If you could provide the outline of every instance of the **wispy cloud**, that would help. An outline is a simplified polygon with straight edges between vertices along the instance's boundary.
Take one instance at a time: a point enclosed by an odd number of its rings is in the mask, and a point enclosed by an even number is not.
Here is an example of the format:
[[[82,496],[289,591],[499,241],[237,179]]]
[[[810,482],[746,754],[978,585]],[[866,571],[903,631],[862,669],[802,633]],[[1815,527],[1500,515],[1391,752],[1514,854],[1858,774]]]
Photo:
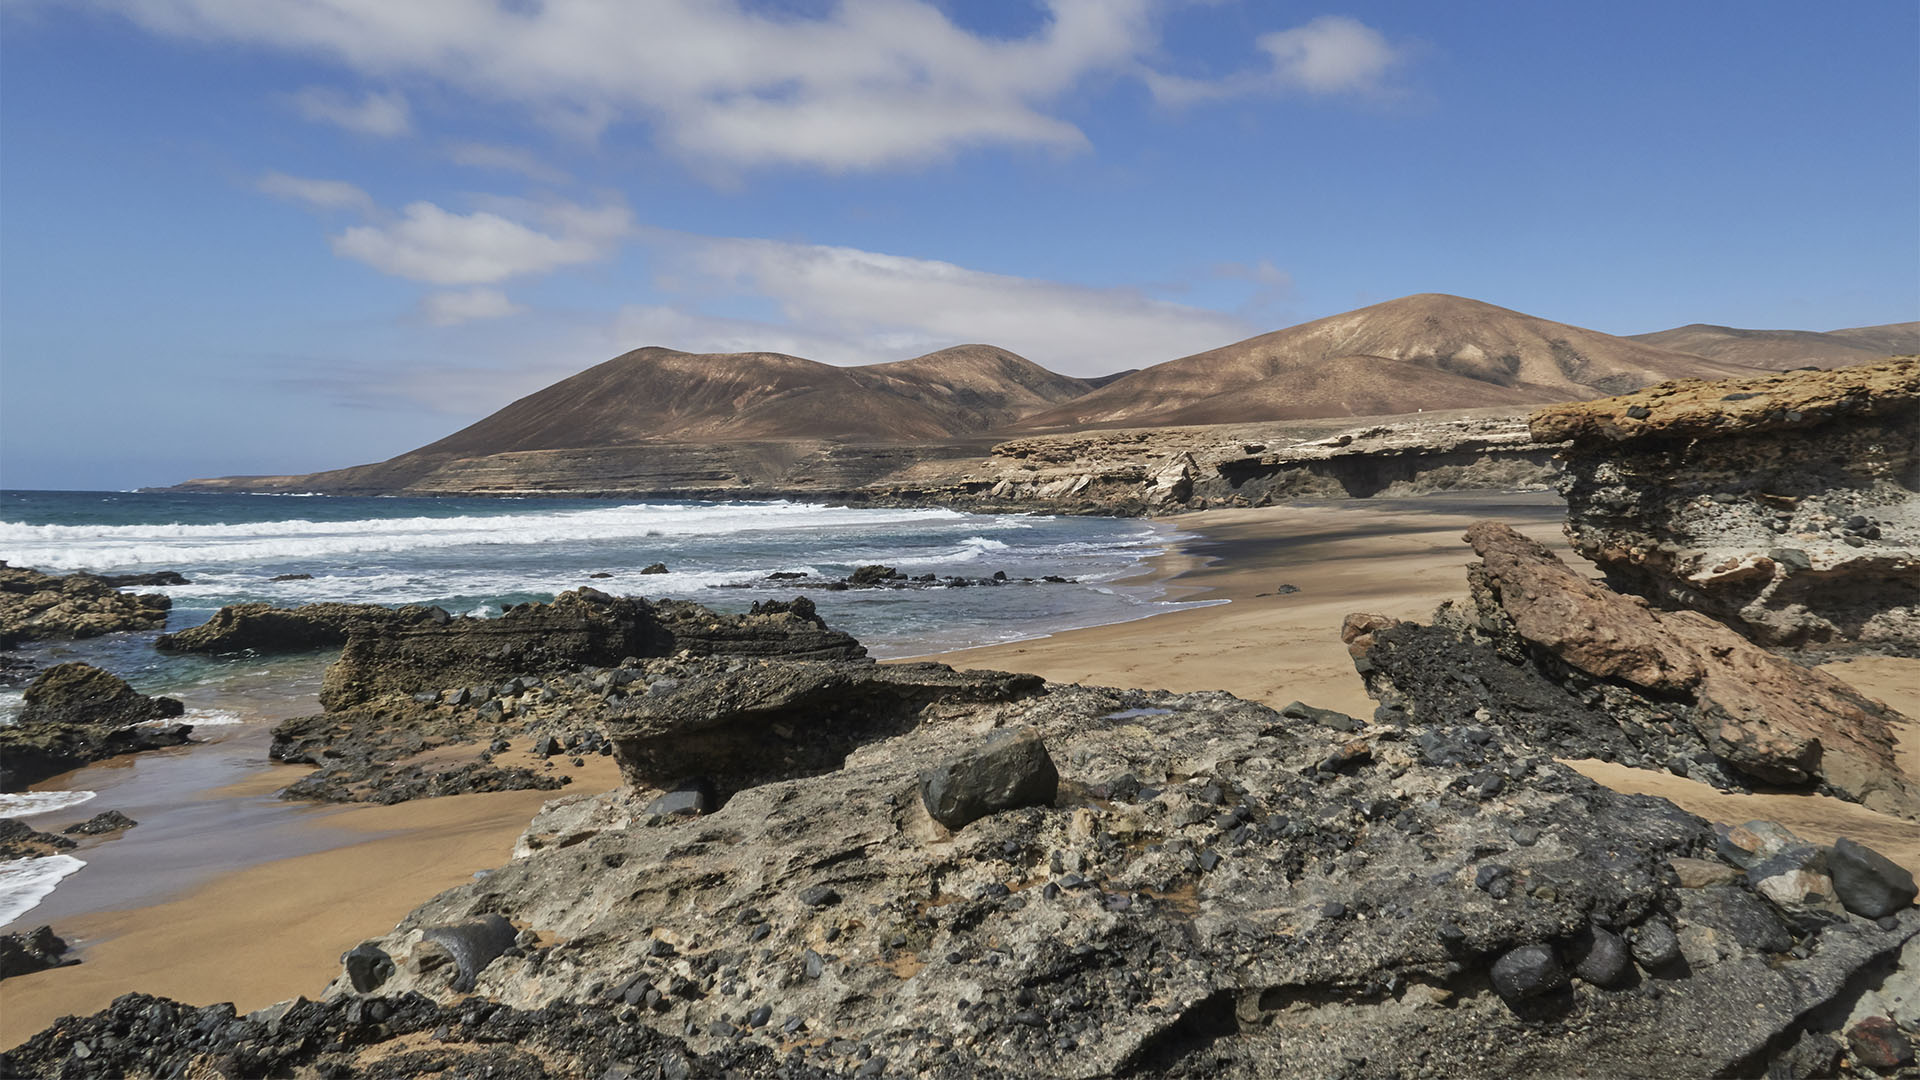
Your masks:
[[[633,345],[653,343],[708,350],[775,347],[767,342],[790,343],[813,358],[836,363],[865,363],[900,359],[953,344],[984,342],[1006,347],[1052,368],[1075,374],[1096,374],[1165,360],[1248,336],[1258,330],[1236,315],[1157,299],[1133,288],[1092,286],[988,272],[946,262],[830,246],[761,239],[714,238],[656,232],[650,240],[665,285],[685,302],[669,317],[665,309],[641,306],[622,313],[630,333],[649,331],[657,336]],[[750,323],[736,318],[705,319],[687,314],[728,296],[773,304],[780,320]]]
[[[1164,99],[1196,100],[1242,92],[1242,84],[1279,84],[1318,93],[1356,92],[1375,84],[1397,55],[1376,31],[1350,18],[1329,16],[1258,39],[1271,59],[1271,72],[1218,85],[1151,74],[1160,18],[1173,0],[1041,0],[1043,23],[1024,36],[1002,37],[973,32],[956,24],[934,0],[840,0],[813,16],[730,0],[653,0],[625,3],[556,0],[535,4],[472,0],[396,3],[391,0],[107,0],[153,32],[245,43],[327,57],[374,79],[426,78],[488,100],[515,102],[555,127],[592,134],[628,120],[644,122],[662,145],[709,171],[793,164],[837,172],[912,165],[985,144],[1071,151],[1087,146],[1086,134],[1064,115],[1063,102],[1077,88],[1102,78],[1148,78]],[[358,103],[316,95],[314,115],[363,130],[392,135],[406,129],[405,101],[396,95],[372,95]]]
[[[356,185],[345,181],[298,177],[275,171],[264,174],[256,183],[258,189],[268,194],[319,209],[348,210],[363,214],[372,214],[376,204],[368,193]]]
[[[429,201],[409,203],[397,219],[351,227],[331,240],[335,254],[367,264],[380,272],[437,285],[491,285],[516,277],[546,273],[567,266],[596,261],[609,255],[618,241],[631,230],[631,215],[621,206],[591,208],[561,202],[539,209],[547,221],[540,227],[487,210],[464,213],[447,210]]]
[[[1214,79],[1200,79],[1154,73],[1146,78],[1157,99],[1173,106],[1265,93],[1300,92],[1316,95],[1376,96],[1388,92],[1390,75],[1406,60],[1406,49],[1391,43],[1381,32],[1351,17],[1323,15],[1295,28],[1262,34],[1255,39],[1255,45],[1265,56],[1267,66]]]
[[[472,321],[500,318],[521,313],[527,309],[511,301],[502,291],[492,288],[476,288],[462,291],[433,292],[422,299],[422,312],[430,324],[445,327]]]
[[[407,134],[411,129],[410,112],[405,98],[397,93],[367,92],[356,101],[340,91],[324,87],[307,87],[293,96],[294,106],[304,118],[316,122],[330,124],[353,132],[383,137],[393,137]]]
[[[516,173],[540,183],[551,184],[565,184],[571,179],[567,173],[545,162],[528,150],[474,141],[453,141],[446,144],[445,151],[448,160],[455,164],[472,168]]]

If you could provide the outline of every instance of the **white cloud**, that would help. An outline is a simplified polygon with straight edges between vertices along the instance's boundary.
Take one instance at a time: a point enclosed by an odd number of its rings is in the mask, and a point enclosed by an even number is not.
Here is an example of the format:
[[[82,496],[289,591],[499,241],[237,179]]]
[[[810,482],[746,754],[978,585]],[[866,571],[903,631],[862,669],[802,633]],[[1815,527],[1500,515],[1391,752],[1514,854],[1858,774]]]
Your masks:
[[[355,185],[345,181],[298,177],[275,171],[262,176],[256,183],[259,190],[280,198],[301,202],[318,209],[343,209],[369,215],[374,209],[374,202],[367,192]]]
[[[1154,9],[1165,0],[1042,0],[1047,19],[1024,37],[998,38],[961,29],[930,0],[841,0],[818,17],[754,10],[740,0],[651,0],[628,3],[562,0],[527,5],[473,0],[111,0],[127,15],[154,32],[284,49],[336,60],[371,78],[430,78],[487,99],[516,102],[549,119],[567,117],[590,130],[621,119],[650,122],[661,142],[718,169],[793,162],[837,171],[924,161],[979,143],[1072,149],[1086,142],[1078,128],[1049,112],[1066,92],[1095,76],[1132,73],[1155,44]],[[405,129],[404,100],[373,95],[361,104],[316,97],[316,111],[338,123],[351,116],[388,133]]]
[[[501,214],[485,210],[462,214],[423,201],[407,204],[398,220],[349,228],[331,241],[336,254],[361,261],[384,273],[439,285],[476,285],[497,283],[514,277],[548,272],[565,266],[595,261],[609,255],[615,242],[632,229],[630,214],[620,206],[589,208],[560,203],[543,210],[554,231],[547,232]]]
[[[499,318],[521,313],[525,308],[513,302],[501,290],[490,288],[476,288],[467,290],[431,293],[422,300],[422,311],[429,322],[436,326],[451,326],[470,321]]]
[[[1243,338],[1259,330],[1234,315],[1155,299],[1131,288],[1095,287],[979,271],[940,261],[883,254],[848,248],[755,239],[727,239],[655,234],[666,286],[693,301],[746,297],[774,304],[783,322],[714,318],[656,307],[630,307],[622,317],[631,336],[625,348],[654,343],[701,351],[764,349],[793,352],[832,363],[866,363],[895,360],[955,344],[981,341],[1007,348],[1054,369],[1073,374],[1097,374],[1155,363]]]
[[[1317,95],[1377,95],[1387,91],[1389,75],[1405,60],[1405,51],[1389,42],[1379,31],[1347,16],[1323,15],[1295,28],[1259,35],[1255,45],[1267,55],[1268,69],[1243,72],[1212,81],[1153,73],[1146,78],[1157,99],[1175,106],[1261,93],[1300,91]]]
[[[562,184],[570,180],[568,174],[544,162],[527,150],[472,141],[452,141],[445,146],[446,158],[455,164],[472,168],[514,172],[541,183]]]
[[[1298,28],[1261,35],[1256,44],[1271,56],[1278,81],[1316,93],[1364,92],[1378,89],[1384,77],[1399,59],[1399,52],[1377,31],[1353,19],[1340,16],[1321,16]]]
[[[409,110],[405,98],[399,94],[368,92],[355,102],[337,90],[321,87],[307,87],[293,96],[294,105],[304,118],[315,122],[331,124],[353,132],[384,137],[392,137],[407,134],[411,127]]]

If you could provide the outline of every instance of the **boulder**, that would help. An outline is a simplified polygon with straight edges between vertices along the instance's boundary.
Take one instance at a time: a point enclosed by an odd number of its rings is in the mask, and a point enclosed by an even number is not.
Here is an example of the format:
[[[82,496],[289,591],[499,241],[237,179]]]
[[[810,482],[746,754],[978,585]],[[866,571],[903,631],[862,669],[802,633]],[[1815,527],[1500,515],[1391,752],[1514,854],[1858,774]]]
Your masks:
[[[0,935],[0,980],[76,963],[78,959],[65,959],[64,955],[68,949],[66,942],[54,934],[49,926],[42,925],[30,931]]]
[[[954,832],[987,815],[1022,807],[1051,805],[1058,793],[1059,775],[1037,730],[1026,728],[997,733],[981,744],[952,757],[922,775],[919,786],[922,801],[931,818]]]
[[[108,581],[85,573],[61,577],[0,563],[0,649],[31,641],[90,638],[113,632],[153,630],[164,626],[172,599],[162,594],[131,594],[122,592]]]
[[[1608,988],[1616,988],[1627,984],[1634,974],[1631,950],[1624,938],[1603,927],[1592,927],[1583,935],[1578,936],[1570,949],[1568,958],[1574,975],[1589,983]]]
[[[43,671],[25,691],[22,709],[15,723],[0,726],[0,792],[20,791],[37,782],[106,757],[187,743],[191,725],[152,723],[181,715],[185,708],[174,698],[141,696],[119,677],[83,663],[68,662]]]
[[[479,974],[505,951],[514,946],[517,932],[505,918],[497,914],[487,914],[480,918],[451,925],[428,928],[421,933],[419,945],[412,951],[412,963],[416,973],[436,972],[456,992],[471,991]]]
[[[77,847],[77,843],[61,835],[41,832],[33,828],[24,821],[16,818],[0,818],[0,860],[12,860],[41,857]]]
[[[845,580],[849,586],[857,588],[877,587],[892,580],[904,578],[895,568],[877,564],[858,566]]]
[[[1919,892],[1912,873],[1878,853],[1845,837],[1839,837],[1827,858],[1827,865],[1838,900],[1849,911],[1868,918],[1879,918],[1893,914],[1911,905]]]
[[[67,826],[62,832],[68,835],[102,835],[120,831],[137,826],[138,822],[118,810],[108,810],[82,822]]]
[[[23,725],[52,723],[121,726],[182,716],[184,705],[173,698],[143,696],[117,676],[82,662],[66,662],[45,670],[27,687],[17,722]]]

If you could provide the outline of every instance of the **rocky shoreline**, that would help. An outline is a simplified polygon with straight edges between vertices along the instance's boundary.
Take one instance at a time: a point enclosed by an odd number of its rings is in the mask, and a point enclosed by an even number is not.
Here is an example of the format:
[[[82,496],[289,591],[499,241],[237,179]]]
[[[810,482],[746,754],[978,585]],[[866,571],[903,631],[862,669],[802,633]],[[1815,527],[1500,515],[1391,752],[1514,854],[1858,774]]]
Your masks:
[[[129,993],[95,1016],[63,1018],[0,1059],[0,1075],[93,1076],[927,1076],[1884,1076],[1911,1068],[1920,1027],[1920,893],[1910,872],[1851,838],[1815,844],[1770,821],[1708,822],[1664,800],[1602,788],[1562,762],[1587,758],[1680,775],[1728,791],[1807,791],[1920,823],[1920,791],[1894,751],[1902,715],[1792,658],[1805,648],[1895,650],[1914,643],[1899,610],[1912,548],[1895,509],[1840,528],[1841,603],[1726,605],[1708,589],[1671,588],[1675,552],[1713,537],[1717,516],[1770,505],[1781,478],[1752,467],[1796,447],[1837,463],[1793,514],[1912,502],[1917,368],[1911,363],[1767,379],[1760,389],[1678,384],[1535,415],[1529,451],[1567,454],[1568,532],[1610,575],[1597,583],[1498,521],[1471,527],[1468,595],[1419,624],[1356,612],[1337,630],[1376,708],[1355,716],[1297,701],[1277,709],[1223,693],[1119,689],[926,663],[878,665],[799,597],[735,615],[581,589],[483,621],[430,608],[227,613],[180,646],[224,653],[340,638],[318,713],[276,728],[273,758],[316,766],[285,797],[382,803],[475,791],[561,788],[568,760],[610,754],[626,786],[548,801],[505,863],[422,904],[393,928],[350,949],[324,991],[249,1014]],[[1125,481],[1161,510],[1288,489],[1287,464],[1241,445],[1242,481],[1226,496],[1188,462]],[[118,709],[145,707],[83,671],[61,676]],[[1799,570],[1769,554],[1769,599]],[[910,585],[874,566],[847,587]],[[1625,502],[1594,496],[1609,484],[1649,493]]]

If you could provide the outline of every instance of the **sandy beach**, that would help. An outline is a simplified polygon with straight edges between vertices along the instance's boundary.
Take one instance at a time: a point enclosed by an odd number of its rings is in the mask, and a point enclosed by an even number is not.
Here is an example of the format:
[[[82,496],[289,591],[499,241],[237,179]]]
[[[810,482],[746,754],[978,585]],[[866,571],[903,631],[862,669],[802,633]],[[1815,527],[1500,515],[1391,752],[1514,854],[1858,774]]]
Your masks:
[[[1295,699],[1365,717],[1373,711],[1337,633],[1342,616],[1359,610],[1424,621],[1441,601],[1466,595],[1463,568],[1473,557],[1460,535],[1470,521],[1493,515],[1565,553],[1559,503],[1545,495],[1480,495],[1419,500],[1391,500],[1202,512],[1170,521],[1187,538],[1144,570],[1164,582],[1175,600],[1229,602],[936,657],[955,666],[1036,672],[1054,681],[1177,690],[1221,689],[1277,707]],[[82,947],[83,964],[9,980],[0,987],[0,1045],[12,1046],[63,1014],[92,1012],[132,989],[199,1003],[233,1000],[243,1011],[322,989],[337,971],[340,952],[387,929],[425,899],[507,859],[515,839],[549,791],[432,798],[395,806],[330,809],[311,825],[366,833],[366,840],[263,863],[213,878],[157,904],[77,917],[54,927]],[[1920,870],[1920,829],[1833,799],[1794,795],[1729,795],[1664,774],[1585,761],[1575,766],[1608,786],[1660,795],[1715,821],[1771,818],[1822,842],[1844,832]],[[1920,660],[1867,659],[1830,665],[1828,670],[1911,715],[1920,715]],[[593,758],[567,791],[603,791],[619,783],[610,758]],[[1901,750],[1910,770],[1920,770],[1920,734],[1908,725]]]

